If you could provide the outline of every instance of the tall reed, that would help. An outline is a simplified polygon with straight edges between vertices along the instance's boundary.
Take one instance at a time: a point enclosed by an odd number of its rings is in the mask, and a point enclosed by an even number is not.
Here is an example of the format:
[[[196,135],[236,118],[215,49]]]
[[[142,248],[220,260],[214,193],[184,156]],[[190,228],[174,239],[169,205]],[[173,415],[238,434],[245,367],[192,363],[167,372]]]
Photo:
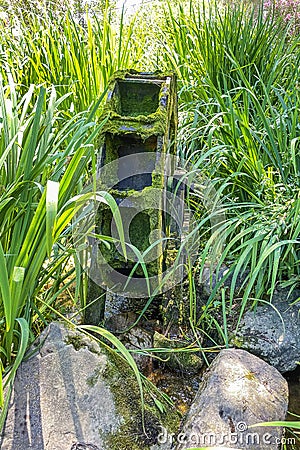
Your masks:
[[[164,43],[166,52],[162,63],[176,71],[183,87],[181,92],[183,125],[180,132],[181,140],[181,150],[188,162],[194,164],[214,185],[217,194],[222,200],[222,212],[227,218],[219,227],[219,238],[227,244],[211,266],[218,272],[223,264],[230,266],[225,278],[231,276],[229,308],[235,300],[237,281],[240,277],[243,281],[240,291],[240,318],[250,299],[270,299],[277,285],[281,283],[296,287],[299,282],[300,189],[299,126],[299,37],[290,38],[287,27],[270,14],[266,15],[263,10],[256,7],[250,10],[239,4],[234,7],[226,7],[221,13],[216,5],[205,9],[190,2],[189,14],[181,2],[176,13],[170,3],[165,12],[167,38]],[[201,273],[212,254],[212,247],[216,237],[212,235],[206,242],[200,258]],[[208,300],[208,309],[225,280],[221,279]],[[193,206],[197,208],[197,196],[195,192]],[[200,224],[203,209],[199,204]]]
[[[32,13],[19,17],[8,17],[1,27],[0,47],[2,62],[2,77],[7,81],[6,72],[10,71],[18,89],[24,94],[31,84],[47,86],[55,85],[57,91],[60,96],[71,93],[72,97],[66,97],[62,105],[65,112],[69,117],[88,108],[101,94],[107,86],[108,80],[115,71],[132,68],[134,63],[139,61],[142,50],[131,37],[134,29],[134,17],[127,23],[121,13],[120,22],[117,27],[110,8],[106,8],[102,17],[87,15],[83,24],[79,23],[68,11],[60,16],[54,17],[49,13],[40,16]]]
[[[38,319],[43,313],[39,297],[46,282],[53,280],[54,284],[61,267],[74,251],[70,245],[71,221],[83,201],[93,194],[81,194],[83,184],[89,176],[88,170],[89,164],[95,165],[95,150],[93,144],[103,124],[97,125],[93,119],[101,101],[101,96],[92,109],[78,114],[60,124],[61,116],[61,106],[66,96],[58,97],[55,88],[36,87],[32,85],[24,96],[17,92],[12,76],[8,73],[9,84],[0,83],[0,181],[0,374],[0,408],[3,408],[2,375],[4,369],[6,386],[13,378],[25,352],[34,318],[39,310]],[[52,299],[47,299],[50,305],[62,288],[57,283]],[[116,207],[114,200],[100,193],[108,204]],[[121,227],[119,218],[117,225]]]

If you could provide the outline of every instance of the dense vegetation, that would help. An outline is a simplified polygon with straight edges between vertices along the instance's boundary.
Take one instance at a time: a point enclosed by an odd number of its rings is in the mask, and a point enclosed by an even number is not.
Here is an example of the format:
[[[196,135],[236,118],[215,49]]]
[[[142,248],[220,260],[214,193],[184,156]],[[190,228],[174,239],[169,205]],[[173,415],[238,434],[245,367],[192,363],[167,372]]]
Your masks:
[[[98,14],[83,15],[80,21],[69,11],[50,13],[45,12],[3,13],[0,20],[0,112],[0,407],[3,403],[1,375],[6,374],[6,386],[11,381],[28,345],[41,326],[51,320],[52,314],[60,314],[59,297],[76,279],[75,304],[79,298],[83,309],[85,285],[70,238],[72,231],[71,220],[78,206],[75,200],[95,165],[96,138],[102,125],[99,120],[106,86],[113,71],[126,68],[173,71],[178,75],[180,117],[179,154],[188,167],[195,167],[214,189],[215,203],[222,218],[213,234],[207,224],[214,221],[215,211],[203,206],[202,193],[194,189],[190,200],[198,216],[202,246],[197,266],[199,276],[208,263],[217,273],[225,263],[229,268],[224,277],[232,276],[229,296],[221,295],[221,302],[214,302],[216,291],[224,285],[222,277],[199,316],[194,285],[190,283],[190,323],[194,330],[213,324],[219,331],[219,344],[228,345],[226,318],[237,303],[240,318],[245,309],[261,299],[269,302],[276,286],[283,285],[295,290],[300,280],[300,162],[299,87],[300,39],[294,31],[296,24],[290,16],[285,22],[269,8],[268,12],[258,7],[238,6],[234,8],[208,7],[192,2],[161,4],[158,0],[144,5],[135,16],[127,18],[107,6]],[[235,286],[239,275],[245,276],[237,299]],[[218,324],[211,311],[220,306],[222,319]],[[73,255],[75,266],[68,263]]]

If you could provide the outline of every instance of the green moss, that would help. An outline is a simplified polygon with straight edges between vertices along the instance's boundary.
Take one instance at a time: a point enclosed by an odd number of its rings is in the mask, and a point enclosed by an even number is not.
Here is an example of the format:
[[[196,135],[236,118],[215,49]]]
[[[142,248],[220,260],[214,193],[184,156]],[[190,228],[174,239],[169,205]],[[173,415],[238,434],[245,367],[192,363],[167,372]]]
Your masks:
[[[145,393],[145,402],[144,419],[146,435],[143,428],[142,415],[142,404],[139,389],[134,374],[129,374],[129,369],[127,364],[117,355],[113,353],[109,355],[109,361],[105,374],[107,380],[114,397],[117,411],[124,420],[118,432],[106,435],[106,443],[110,450],[147,450],[156,443],[160,430],[160,425],[163,425],[170,433],[178,431],[179,425],[179,416],[175,410],[166,405],[166,413],[162,415],[155,406],[153,399],[149,394]]]
[[[84,337],[79,333],[77,331],[73,334],[66,335],[65,342],[68,345],[72,345],[75,350],[78,351],[83,348],[87,348],[90,352],[97,354],[99,354],[95,347],[94,342],[89,342],[88,338]]]
[[[131,117],[138,116],[141,114],[148,115],[154,113],[158,109],[159,103],[159,98],[160,86],[150,82],[148,83],[139,83],[138,80],[134,83],[126,83],[126,79],[118,81],[119,94],[121,101],[120,115],[125,116],[129,116]]]
[[[164,135],[167,129],[167,112],[159,110],[154,113],[147,116],[140,115],[134,118],[121,116],[112,111],[105,110],[103,114],[103,119],[109,115],[109,119],[103,127],[101,134],[108,133],[115,135],[125,134],[134,134],[140,137],[144,140],[154,135],[155,136]]]
[[[189,289],[187,280],[183,280],[183,282],[176,286],[175,286],[169,291],[163,294],[161,304],[160,310],[164,325],[166,326],[173,325],[178,329],[178,326],[189,327],[189,319],[190,315],[189,302],[184,294]],[[177,255],[177,250],[170,251],[168,248],[166,262],[167,267],[172,267],[174,263],[173,257]]]
[[[162,173],[159,173],[154,171],[152,174],[152,187],[155,188],[162,189],[164,185],[164,177]]]
[[[74,335],[68,335],[65,340],[65,343],[68,345],[72,345],[76,351],[80,350],[82,348],[87,347],[87,343],[83,341],[82,337],[78,334]]]
[[[229,342],[231,346],[238,348],[241,348],[243,346],[244,342],[244,338],[242,336],[238,336],[234,334],[232,334],[229,338]]]
[[[149,241],[150,227],[150,218],[146,211],[144,211],[136,214],[129,226],[129,235],[131,243],[136,247],[143,253],[150,245]]]
[[[137,72],[129,71],[116,72],[110,82],[108,98],[101,118],[110,117],[103,129],[103,133],[108,132],[114,134],[125,133],[134,133],[145,139],[150,136],[155,135],[164,135],[169,128],[172,120],[172,129],[177,127],[176,95],[174,77],[176,76],[159,72],[154,73],[153,78],[164,80],[171,75],[173,81],[170,86],[163,82],[158,86],[151,82],[151,76],[148,83],[143,83],[142,87],[137,76],[136,83],[127,86],[123,86],[128,76],[137,75]],[[167,105],[163,105],[162,98],[167,95],[168,101]]]
[[[92,376],[86,379],[86,384],[87,382],[88,386],[93,387],[96,385],[100,375],[103,373],[102,367],[103,366],[99,364],[99,367],[97,368]]]
[[[141,210],[143,213],[138,213],[132,221],[128,220],[131,224],[129,228],[130,240],[140,251],[146,250],[149,245],[149,235],[152,230],[162,230],[162,215],[160,210],[163,207],[159,203],[156,190],[149,186],[140,191],[132,191],[134,190],[120,192],[115,190],[109,191],[114,197],[125,198],[130,196],[130,201],[133,209],[136,203],[136,211]],[[105,260],[114,268],[127,268],[128,262],[112,244],[109,249],[105,244],[100,244],[100,250]],[[112,213],[110,209],[104,205],[101,205],[98,210],[98,216],[97,221],[99,234],[107,235],[111,235],[111,227]],[[163,251],[162,253],[163,242],[159,242],[153,250],[158,255],[156,259],[153,257],[151,262],[147,263],[147,268],[149,277],[163,272]],[[136,272],[137,275],[144,275],[142,268],[139,266]],[[122,214],[126,215],[125,207]]]
[[[116,160],[120,157],[142,152],[156,152],[167,153],[169,142],[176,135],[177,118],[175,82],[175,76],[158,72],[146,76],[137,72],[128,70],[115,73],[109,84],[109,93],[102,117],[108,119],[102,129],[100,141],[105,142],[105,153],[103,162],[109,173],[103,172],[103,178],[108,180],[109,186],[101,185],[102,190],[108,190],[116,198],[125,198],[130,196],[130,201],[134,209],[134,196],[137,200],[137,210],[147,211],[150,218],[150,226],[144,221],[146,225],[140,227],[133,223],[130,232],[131,242],[143,252],[149,245],[148,232],[157,229],[162,230],[162,216],[161,212],[163,203],[158,201],[157,191],[152,188],[163,189],[165,181],[164,176],[164,170],[165,162],[163,157],[152,173],[152,185],[145,188],[140,193],[130,189],[123,191],[113,190],[109,187],[118,184],[118,163],[110,167],[108,163]],[[101,244],[101,251],[107,261],[114,269],[130,269],[129,265],[113,246],[109,250]],[[149,276],[163,273],[163,243],[159,243],[155,250],[159,256],[146,265]],[[105,212],[99,220],[101,225],[99,233],[110,235],[110,226],[111,220]],[[126,78],[132,76],[136,78],[136,83],[126,82]],[[143,269],[138,267],[136,274],[143,276]],[[135,167],[140,174],[144,173],[144,167]],[[163,82],[156,84],[150,80],[159,79]],[[171,77],[171,83],[167,83],[166,77]],[[143,85],[139,78],[143,79]]]

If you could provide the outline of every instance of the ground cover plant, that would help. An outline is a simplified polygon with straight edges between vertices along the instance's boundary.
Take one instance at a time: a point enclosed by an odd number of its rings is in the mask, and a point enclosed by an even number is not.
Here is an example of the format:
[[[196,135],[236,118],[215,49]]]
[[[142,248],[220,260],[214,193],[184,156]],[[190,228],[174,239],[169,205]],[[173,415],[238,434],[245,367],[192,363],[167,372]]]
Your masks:
[[[213,234],[210,225],[214,213],[203,205],[203,195],[194,188],[188,199],[197,217],[201,241],[197,269],[190,268],[189,325],[196,336],[217,330],[216,345],[229,345],[227,323],[232,311],[239,309],[234,325],[238,325],[244,311],[261,301],[270,301],[276,287],[281,284],[292,290],[300,287],[300,214],[299,37],[295,30],[297,16],[289,17],[291,7],[298,13],[297,2],[281,2],[253,8],[238,2],[235,8],[194,2],[170,2],[162,6],[159,0],[150,5],[146,4],[136,15],[126,19],[107,4],[100,14],[82,14],[80,23],[71,11],[52,14],[42,12],[10,13],[6,9],[0,20],[0,75],[0,407],[4,402],[1,377],[3,372],[7,384],[12,379],[28,345],[40,327],[55,316],[57,297],[77,278],[75,299],[84,293],[83,277],[77,266],[67,270],[69,258],[74,255],[70,234],[70,219],[76,213],[72,199],[79,194],[96,165],[97,137],[102,125],[100,120],[105,89],[111,75],[118,69],[157,70],[174,71],[178,77],[180,121],[178,153],[190,173],[195,167],[213,187],[223,219]],[[203,308],[198,308],[193,276],[200,277],[207,264],[217,273],[225,264],[229,269],[216,286]],[[229,290],[225,290],[222,283],[232,276]],[[236,286],[240,276],[243,280],[237,293]]]

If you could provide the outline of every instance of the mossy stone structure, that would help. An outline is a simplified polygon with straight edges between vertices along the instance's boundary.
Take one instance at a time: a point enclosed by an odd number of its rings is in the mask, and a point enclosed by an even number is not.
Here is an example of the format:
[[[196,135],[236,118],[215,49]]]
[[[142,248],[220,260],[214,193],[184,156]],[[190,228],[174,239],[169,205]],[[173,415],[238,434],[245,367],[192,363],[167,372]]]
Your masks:
[[[165,193],[175,170],[177,118],[177,103],[176,80],[174,74],[150,73],[138,73],[134,71],[116,72],[110,83],[103,115],[107,120],[101,131],[100,139],[101,143],[97,168],[100,189],[111,193],[122,211],[123,221],[130,222],[128,237],[131,243],[142,253],[150,246],[149,236],[156,229],[167,235],[168,218]],[[97,278],[97,283],[91,281],[88,296],[89,303],[102,296],[102,306],[106,294],[96,285],[102,285],[103,289],[111,289],[110,280],[110,269],[128,277],[136,262],[121,254],[118,247],[112,244],[109,248],[100,243],[102,261],[95,257],[92,263],[93,279]],[[167,259],[167,251],[162,249],[158,243],[152,252],[157,252],[157,257],[153,257],[147,264],[148,277],[157,276],[163,272]],[[110,208],[100,205],[97,217],[97,233],[104,235],[111,235],[113,217]],[[99,322],[104,310],[96,302],[96,307],[87,309],[86,322]],[[144,277],[143,271],[140,265],[135,271],[134,277]],[[128,177],[128,160],[131,166],[129,172],[135,174]],[[98,282],[99,277],[95,277],[96,271],[101,278],[101,283]],[[122,286],[117,289],[122,292]],[[131,157],[139,154],[137,158]]]

